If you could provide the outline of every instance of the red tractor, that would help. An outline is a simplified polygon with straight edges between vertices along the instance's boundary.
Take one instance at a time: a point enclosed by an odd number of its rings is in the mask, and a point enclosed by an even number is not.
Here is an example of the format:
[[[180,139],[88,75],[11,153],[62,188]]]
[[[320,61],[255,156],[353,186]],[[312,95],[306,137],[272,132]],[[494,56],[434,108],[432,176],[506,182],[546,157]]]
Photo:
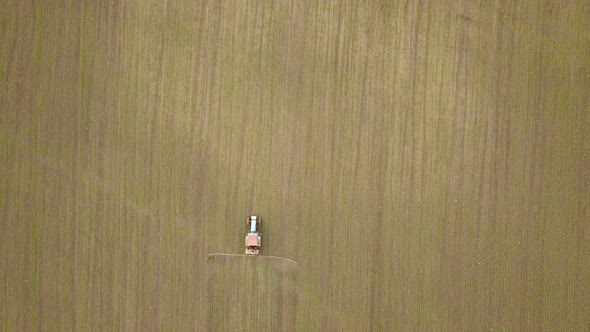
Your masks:
[[[257,232],[257,228],[261,224],[260,219],[256,216],[249,216],[247,223],[249,227],[249,231],[245,239],[245,255],[251,255],[255,256],[259,255],[260,251],[261,239],[261,233]]]

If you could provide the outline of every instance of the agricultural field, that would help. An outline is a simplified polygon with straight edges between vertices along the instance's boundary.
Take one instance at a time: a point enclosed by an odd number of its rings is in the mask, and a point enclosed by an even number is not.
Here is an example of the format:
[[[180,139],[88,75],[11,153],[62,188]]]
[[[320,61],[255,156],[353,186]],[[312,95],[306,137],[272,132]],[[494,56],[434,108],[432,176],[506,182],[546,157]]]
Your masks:
[[[0,0],[0,331],[140,330],[169,331],[243,329],[314,331],[586,331],[590,330],[590,5],[586,0],[471,1],[463,0],[320,1],[58,0],[54,1]],[[210,255],[243,253],[248,215],[263,218],[262,257]]]
[[[209,331],[295,331],[297,326],[298,298],[297,288],[298,263],[281,257],[267,256],[251,257],[243,255],[213,254],[208,257],[208,269],[209,313],[207,327]]]

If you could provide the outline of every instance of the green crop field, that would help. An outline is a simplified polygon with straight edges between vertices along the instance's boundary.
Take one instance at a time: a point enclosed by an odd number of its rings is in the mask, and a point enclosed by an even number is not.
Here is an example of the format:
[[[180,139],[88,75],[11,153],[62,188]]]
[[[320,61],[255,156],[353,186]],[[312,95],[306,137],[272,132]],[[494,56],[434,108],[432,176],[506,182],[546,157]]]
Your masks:
[[[312,331],[590,331],[590,3],[585,0],[468,1],[464,0],[287,1],[147,0],[0,0],[0,331],[213,330],[227,328]],[[262,217],[263,254],[297,261],[296,273],[280,273],[282,264],[267,257],[234,257],[218,263],[207,258],[213,253],[242,254],[248,215]]]

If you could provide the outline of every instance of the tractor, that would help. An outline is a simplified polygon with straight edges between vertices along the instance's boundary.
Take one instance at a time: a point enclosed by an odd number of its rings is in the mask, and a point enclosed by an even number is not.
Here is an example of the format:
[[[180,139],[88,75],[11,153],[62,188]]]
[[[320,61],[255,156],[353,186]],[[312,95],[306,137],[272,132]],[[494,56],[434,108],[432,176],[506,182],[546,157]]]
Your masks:
[[[249,227],[249,231],[245,238],[245,254],[248,255],[255,256],[259,255],[260,251],[261,239],[261,234],[256,227],[259,227],[261,223],[260,219],[256,216],[250,216],[247,221]]]

